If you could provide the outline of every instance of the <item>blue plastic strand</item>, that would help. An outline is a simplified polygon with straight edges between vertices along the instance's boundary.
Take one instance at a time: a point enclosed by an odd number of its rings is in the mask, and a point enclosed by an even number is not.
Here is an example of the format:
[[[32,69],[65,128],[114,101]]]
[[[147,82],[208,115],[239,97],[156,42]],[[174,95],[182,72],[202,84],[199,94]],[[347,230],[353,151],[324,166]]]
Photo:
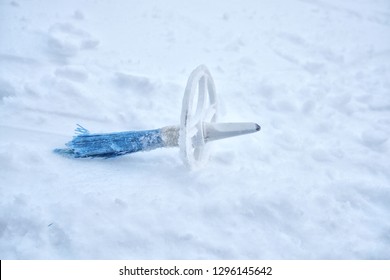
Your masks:
[[[81,133],[73,138],[74,139],[65,145],[69,148],[61,149],[55,149],[54,152],[75,158],[99,157],[104,158],[110,158],[140,151],[145,151],[154,149],[164,147],[164,143],[161,137],[161,132],[159,129],[153,130],[135,131],[101,134],[89,134],[88,130],[80,126],[75,131]]]

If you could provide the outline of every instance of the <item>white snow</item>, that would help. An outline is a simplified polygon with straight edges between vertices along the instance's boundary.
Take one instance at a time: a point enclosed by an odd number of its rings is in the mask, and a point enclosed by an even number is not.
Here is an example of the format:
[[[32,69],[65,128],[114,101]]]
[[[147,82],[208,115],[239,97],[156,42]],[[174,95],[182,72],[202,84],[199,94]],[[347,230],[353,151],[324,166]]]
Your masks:
[[[30,0],[3,0],[0,6],[0,259],[390,259],[390,2],[386,0],[216,1],[203,0],[131,1],[76,0],[58,1]],[[208,65],[216,84],[221,121],[256,122],[262,126],[260,133],[213,142],[213,153],[206,168],[191,172],[183,165],[177,148],[163,149],[105,160],[72,160],[52,153],[71,139],[77,122],[95,133],[156,128],[179,124],[182,98],[187,77],[199,63]]]

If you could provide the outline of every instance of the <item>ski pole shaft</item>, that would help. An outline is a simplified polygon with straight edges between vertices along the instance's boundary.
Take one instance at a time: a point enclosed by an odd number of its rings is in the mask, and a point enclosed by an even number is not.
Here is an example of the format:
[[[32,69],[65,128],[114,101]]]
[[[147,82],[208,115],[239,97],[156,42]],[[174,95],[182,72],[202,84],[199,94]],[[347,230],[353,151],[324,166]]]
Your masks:
[[[98,134],[92,134],[86,133],[75,136],[71,141],[66,144],[67,148],[63,149],[56,149],[55,152],[77,158],[97,157],[108,158],[141,151],[147,151],[163,147],[178,146],[178,140],[179,128],[174,126],[170,126],[159,129],[140,131],[130,131],[114,133]]]

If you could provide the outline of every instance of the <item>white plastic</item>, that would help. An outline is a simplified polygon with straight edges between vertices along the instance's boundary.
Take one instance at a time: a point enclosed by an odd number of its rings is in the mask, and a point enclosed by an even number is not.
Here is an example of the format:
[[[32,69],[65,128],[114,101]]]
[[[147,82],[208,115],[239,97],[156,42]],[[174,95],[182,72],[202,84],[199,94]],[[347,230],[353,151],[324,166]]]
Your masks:
[[[191,167],[196,167],[205,163],[208,159],[209,155],[207,150],[204,132],[204,123],[215,123],[217,119],[217,102],[214,82],[208,69],[203,65],[201,65],[192,72],[188,80],[185,90],[182,106],[179,141],[180,151],[185,164]]]
[[[258,124],[250,122],[244,122],[246,123],[239,122],[241,123],[203,123],[204,131],[204,138],[206,143],[208,142],[222,139],[256,132],[260,130],[260,126]]]

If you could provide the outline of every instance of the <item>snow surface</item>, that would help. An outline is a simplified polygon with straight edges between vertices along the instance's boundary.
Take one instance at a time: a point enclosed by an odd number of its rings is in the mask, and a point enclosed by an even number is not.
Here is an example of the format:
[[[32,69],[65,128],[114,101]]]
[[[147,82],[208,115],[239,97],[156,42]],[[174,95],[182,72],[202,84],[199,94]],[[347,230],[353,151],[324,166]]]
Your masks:
[[[55,1],[33,0],[0,0],[0,259],[390,259],[390,4],[388,0],[215,1],[205,0],[127,1],[79,0]],[[74,160],[56,155],[52,151],[70,140],[77,122],[95,133],[156,128],[179,124],[182,98],[188,76],[198,64],[207,64],[214,78],[219,99],[220,121],[256,121],[263,127],[259,133],[220,141],[214,145],[212,157],[206,168],[190,171],[185,168],[175,147],[105,160]]]

